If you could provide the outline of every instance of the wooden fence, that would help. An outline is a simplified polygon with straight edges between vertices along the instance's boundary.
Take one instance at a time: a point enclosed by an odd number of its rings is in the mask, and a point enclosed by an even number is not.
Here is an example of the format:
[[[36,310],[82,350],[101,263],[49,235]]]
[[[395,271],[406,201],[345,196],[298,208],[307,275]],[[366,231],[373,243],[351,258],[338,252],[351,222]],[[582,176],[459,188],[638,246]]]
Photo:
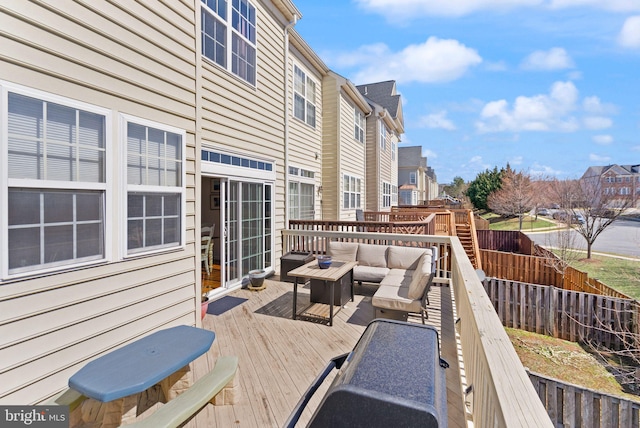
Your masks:
[[[640,403],[622,398],[598,392],[554,379],[535,373],[529,372],[529,377],[532,383],[548,413],[551,420],[556,427],[575,427],[594,428],[598,427],[617,428],[638,428],[640,424]]]
[[[627,295],[618,291],[595,279],[589,278],[587,273],[578,270],[571,267],[565,267],[563,273],[557,268],[561,263],[554,255],[546,257],[534,256],[487,250],[479,250],[483,269],[487,277],[494,277],[503,279],[535,284],[548,285],[568,290],[597,294],[624,299],[631,299]],[[536,253],[541,254],[540,249],[536,249]]]
[[[518,231],[477,230],[478,244],[481,249],[530,255],[534,255],[534,243],[527,235]]]
[[[484,287],[501,321],[504,326],[547,335],[575,342],[587,339],[594,341],[610,349],[625,349],[626,343],[633,343],[638,332],[638,303],[631,299],[624,299],[569,290],[548,286],[492,278],[483,281]]]

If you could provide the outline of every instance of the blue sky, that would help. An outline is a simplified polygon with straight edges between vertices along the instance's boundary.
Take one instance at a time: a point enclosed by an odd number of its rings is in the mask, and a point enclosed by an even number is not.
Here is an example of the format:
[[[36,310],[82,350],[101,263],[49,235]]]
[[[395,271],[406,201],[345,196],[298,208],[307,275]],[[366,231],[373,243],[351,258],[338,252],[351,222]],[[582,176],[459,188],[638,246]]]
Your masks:
[[[527,171],[534,176],[577,178],[591,165],[640,164],[640,0],[293,0],[303,16],[294,27],[330,68],[356,84],[395,80],[402,96],[405,125],[401,146],[421,146],[440,183],[449,183],[456,175],[471,181],[481,171],[510,164],[514,169]]]

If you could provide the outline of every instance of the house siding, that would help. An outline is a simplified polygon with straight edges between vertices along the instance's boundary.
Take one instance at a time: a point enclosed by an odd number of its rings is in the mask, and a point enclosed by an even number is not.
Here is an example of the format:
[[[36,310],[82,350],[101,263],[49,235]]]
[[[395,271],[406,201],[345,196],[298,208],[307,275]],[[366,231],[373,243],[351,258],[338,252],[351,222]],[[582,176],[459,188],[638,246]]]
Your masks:
[[[118,114],[122,113],[186,130],[186,231],[184,247],[140,257],[123,259],[119,254],[122,233],[126,178],[119,173],[123,168],[117,155],[112,164],[113,183],[108,187],[118,195],[107,215],[114,227],[106,232],[113,245],[107,247],[107,262],[79,269],[71,269],[0,282],[0,404],[31,404],[39,402],[66,387],[69,377],[91,359],[135,338],[160,328],[183,324],[193,325],[199,322],[196,298],[199,294],[195,268],[196,167],[196,59],[195,0],[190,2],[155,2],[153,7],[129,1],[37,4],[30,2],[5,2],[0,8],[1,80],[102,107],[112,110],[111,154],[121,153]]]
[[[315,189],[322,185],[322,160],[323,144],[322,135],[324,114],[323,109],[323,79],[322,72],[314,68],[305,61],[303,54],[294,48],[291,47],[287,75],[287,84],[289,88],[287,103],[287,112],[289,119],[288,153],[289,157],[289,165],[303,168],[315,172]],[[315,83],[315,93],[316,121],[314,128],[294,116],[294,65],[302,69]],[[315,218],[320,219],[322,207],[321,197],[316,190],[314,201]],[[289,180],[295,180],[295,177],[289,177]]]
[[[343,194],[342,189],[343,174],[348,174],[352,176],[360,177],[362,181],[363,190],[365,185],[365,168],[364,145],[354,138],[354,107],[345,96],[344,92],[340,91],[340,119],[339,123],[340,129],[340,141],[339,143],[341,152],[340,167],[341,176],[340,178],[339,199],[342,205],[342,198]],[[351,221],[356,219],[356,209],[342,210],[339,220]],[[364,192],[362,194],[361,207],[363,210],[366,205],[366,198]]]
[[[322,87],[323,89],[323,109],[324,113],[323,120],[322,173],[322,220],[336,220],[340,219],[341,206],[341,184],[342,182],[340,168],[336,168],[340,161],[340,153],[338,129],[339,114],[338,105],[339,107],[337,83],[334,76],[330,75],[325,77]]]
[[[366,128],[367,137],[366,140],[366,176],[365,180],[366,184],[366,210],[375,212],[380,211],[381,200],[380,167],[379,130],[379,122],[380,120],[377,116],[375,109],[371,117],[367,119]]]

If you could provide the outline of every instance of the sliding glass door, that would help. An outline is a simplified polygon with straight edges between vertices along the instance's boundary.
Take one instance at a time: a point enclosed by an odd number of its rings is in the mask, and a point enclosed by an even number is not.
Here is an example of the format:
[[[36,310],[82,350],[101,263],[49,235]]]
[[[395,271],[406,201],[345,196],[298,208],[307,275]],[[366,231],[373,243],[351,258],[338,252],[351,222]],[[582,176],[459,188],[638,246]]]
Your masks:
[[[267,269],[273,266],[273,253],[272,249],[273,233],[272,199],[273,185],[265,183],[229,180],[224,183],[223,189],[225,232],[224,230],[225,252],[225,283],[227,287],[235,285],[252,270],[259,269]]]

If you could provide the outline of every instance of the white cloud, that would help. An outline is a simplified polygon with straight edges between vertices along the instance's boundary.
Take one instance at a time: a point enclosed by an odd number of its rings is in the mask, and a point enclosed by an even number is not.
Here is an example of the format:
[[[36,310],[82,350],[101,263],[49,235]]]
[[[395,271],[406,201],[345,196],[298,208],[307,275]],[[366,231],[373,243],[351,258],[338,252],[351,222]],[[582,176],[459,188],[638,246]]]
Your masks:
[[[601,116],[592,116],[590,117],[584,117],[583,122],[586,129],[593,130],[600,130],[610,128],[614,122],[610,118]]]
[[[422,126],[433,129],[442,129],[451,131],[456,130],[456,126],[452,121],[447,118],[447,111],[439,111],[441,112],[430,114],[425,116],[420,119],[420,126]]]
[[[577,120],[570,114],[577,108],[578,90],[572,82],[556,82],[552,86],[549,94],[536,95],[532,97],[518,96],[511,107],[505,99],[487,103],[482,110],[480,121],[476,122],[476,129],[482,133],[488,132],[517,131],[574,131],[579,127]]]
[[[631,151],[636,151],[640,152],[640,145],[636,145],[638,146],[633,146],[631,149]]]
[[[520,67],[527,70],[539,70],[546,71],[566,69],[575,67],[573,61],[571,58],[563,48],[554,47],[547,51],[535,51],[525,58]]]
[[[640,11],[640,4],[635,0],[551,0],[548,2],[550,7],[558,9],[562,8],[590,6],[594,8],[619,12],[623,12]]]
[[[582,106],[585,112],[596,115],[607,114],[613,114],[617,112],[616,107],[612,104],[602,103],[599,97],[595,96],[591,96],[589,97],[585,97],[583,100]]]
[[[606,162],[610,161],[611,158],[607,156],[602,156],[591,153],[589,156],[589,160],[593,162]]]
[[[438,155],[434,152],[432,150],[423,148],[422,155],[423,157],[427,157],[427,159],[433,159],[438,157]]]
[[[355,52],[345,53],[335,57],[334,63],[328,59],[328,63],[341,67],[351,67],[359,69],[353,80],[357,83],[381,81],[392,79],[400,83],[415,82],[429,83],[453,81],[461,77],[472,67],[481,63],[482,59],[474,49],[469,48],[455,40],[431,37],[423,43],[410,45],[397,52],[392,52],[387,45],[381,44],[362,46]]]
[[[589,6],[598,9],[622,12],[640,11],[640,5],[637,0],[457,0],[453,1],[431,0],[355,0],[358,4],[366,10],[382,15],[397,23],[407,19],[415,19],[422,16],[461,16],[480,11],[491,10],[501,11],[522,8],[558,9]]]
[[[603,145],[609,145],[613,143],[613,137],[610,135],[596,135],[592,137],[592,139],[596,144]]]
[[[536,162],[529,168],[530,175],[543,178],[543,177],[554,176],[559,176],[564,174],[564,172],[560,170],[557,170],[549,166],[541,165]]]
[[[509,160],[509,164],[512,165],[521,165],[523,162],[523,156],[515,156]]]
[[[619,34],[618,39],[618,43],[622,46],[629,48],[640,48],[640,16],[632,16],[627,18]]]

